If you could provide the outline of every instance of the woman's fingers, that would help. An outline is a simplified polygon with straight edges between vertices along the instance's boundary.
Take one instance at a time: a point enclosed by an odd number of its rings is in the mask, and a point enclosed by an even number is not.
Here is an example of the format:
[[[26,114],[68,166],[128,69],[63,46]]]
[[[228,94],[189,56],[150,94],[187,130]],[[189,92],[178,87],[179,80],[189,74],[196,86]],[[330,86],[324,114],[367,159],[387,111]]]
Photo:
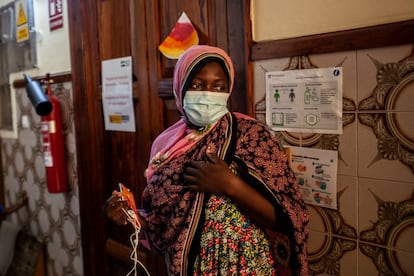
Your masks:
[[[120,225],[124,225],[127,224],[127,216],[125,213],[126,210],[128,210],[128,205],[126,201],[122,199],[118,191],[117,193],[113,193],[111,197],[106,201],[103,208],[105,213],[107,217],[116,223]]]

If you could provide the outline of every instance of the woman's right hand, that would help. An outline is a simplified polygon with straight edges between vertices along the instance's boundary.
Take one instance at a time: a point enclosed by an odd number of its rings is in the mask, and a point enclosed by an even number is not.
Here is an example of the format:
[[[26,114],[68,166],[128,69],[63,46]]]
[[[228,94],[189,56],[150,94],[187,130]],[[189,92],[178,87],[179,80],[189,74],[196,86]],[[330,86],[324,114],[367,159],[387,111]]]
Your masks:
[[[122,197],[120,192],[115,190],[114,190],[111,195],[105,203],[103,209],[106,216],[113,221],[119,225],[124,225],[128,224],[127,216],[124,211],[129,209],[127,201],[125,201]]]

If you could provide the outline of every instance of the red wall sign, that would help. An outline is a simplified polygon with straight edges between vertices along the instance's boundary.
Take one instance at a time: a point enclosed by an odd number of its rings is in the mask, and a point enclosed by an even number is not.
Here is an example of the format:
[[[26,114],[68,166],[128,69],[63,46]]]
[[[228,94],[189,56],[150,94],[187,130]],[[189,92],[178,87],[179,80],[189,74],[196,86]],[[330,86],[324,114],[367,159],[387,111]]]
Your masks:
[[[63,28],[63,1],[61,0],[49,0],[49,23],[50,31],[55,31],[55,30]]]

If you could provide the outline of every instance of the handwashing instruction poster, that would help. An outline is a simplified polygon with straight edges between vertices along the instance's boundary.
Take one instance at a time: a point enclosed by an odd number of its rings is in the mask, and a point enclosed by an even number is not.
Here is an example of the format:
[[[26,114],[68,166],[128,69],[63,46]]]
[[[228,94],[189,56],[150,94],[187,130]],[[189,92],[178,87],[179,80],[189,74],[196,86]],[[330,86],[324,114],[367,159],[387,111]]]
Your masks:
[[[303,147],[295,147],[286,147],[286,151],[288,156],[291,167],[294,172],[304,199],[305,203],[333,209],[337,209],[337,167],[338,153],[337,151],[316,149]]]
[[[342,96],[343,92],[342,67],[335,67],[333,68],[323,68],[300,70],[279,71],[267,72],[265,77],[266,83],[266,123],[272,130],[279,131],[285,131],[328,134],[342,134]]]
[[[120,58],[102,61],[102,100],[105,125],[106,130],[120,131],[135,132],[135,122],[133,102],[132,91],[132,61],[131,56]]]

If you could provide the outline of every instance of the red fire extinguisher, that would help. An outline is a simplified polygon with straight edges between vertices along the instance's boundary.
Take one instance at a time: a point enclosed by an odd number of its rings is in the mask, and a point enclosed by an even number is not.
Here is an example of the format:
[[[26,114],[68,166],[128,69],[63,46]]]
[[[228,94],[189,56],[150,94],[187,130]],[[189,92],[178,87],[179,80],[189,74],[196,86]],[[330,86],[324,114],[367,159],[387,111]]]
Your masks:
[[[47,183],[48,191],[51,193],[60,193],[69,191],[65,158],[64,144],[62,126],[61,106],[58,98],[51,94],[51,82],[48,74],[45,80],[47,86],[46,93],[48,98],[52,105],[52,111],[47,115],[41,117],[41,126],[43,141],[43,148],[44,162],[46,170]]]

